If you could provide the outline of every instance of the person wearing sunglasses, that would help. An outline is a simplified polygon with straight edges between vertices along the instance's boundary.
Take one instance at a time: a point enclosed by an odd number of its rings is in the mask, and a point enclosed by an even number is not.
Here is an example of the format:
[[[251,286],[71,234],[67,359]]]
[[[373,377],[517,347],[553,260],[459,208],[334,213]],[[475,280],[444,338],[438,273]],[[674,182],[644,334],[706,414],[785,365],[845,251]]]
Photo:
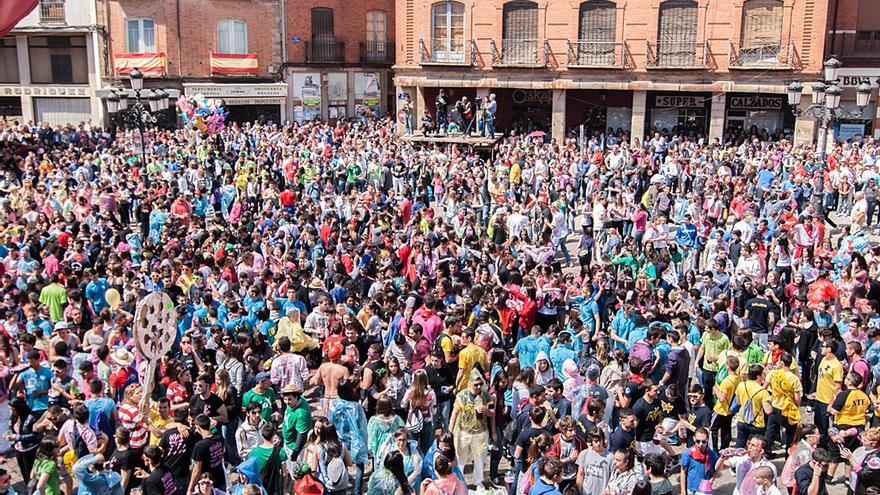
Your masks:
[[[694,432],[694,445],[684,451],[679,462],[681,469],[680,478],[681,494],[694,495],[703,480],[710,480],[714,477],[716,463],[719,457],[719,453],[709,448],[709,431],[704,427],[697,427]]]

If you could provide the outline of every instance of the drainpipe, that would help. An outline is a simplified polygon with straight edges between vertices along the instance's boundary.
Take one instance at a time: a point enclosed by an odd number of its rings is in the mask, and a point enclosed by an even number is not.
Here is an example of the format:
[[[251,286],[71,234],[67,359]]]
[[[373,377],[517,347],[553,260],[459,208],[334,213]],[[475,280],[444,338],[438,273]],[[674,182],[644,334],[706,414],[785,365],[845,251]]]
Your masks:
[[[287,50],[286,41],[287,37],[286,18],[286,0],[279,0],[280,12],[280,19],[281,27],[280,31],[281,35],[281,64],[285,64],[288,60],[287,55]]]
[[[176,18],[177,40],[177,67],[178,77],[182,79],[182,69],[181,46],[182,42],[181,27],[180,0],[176,0]]]

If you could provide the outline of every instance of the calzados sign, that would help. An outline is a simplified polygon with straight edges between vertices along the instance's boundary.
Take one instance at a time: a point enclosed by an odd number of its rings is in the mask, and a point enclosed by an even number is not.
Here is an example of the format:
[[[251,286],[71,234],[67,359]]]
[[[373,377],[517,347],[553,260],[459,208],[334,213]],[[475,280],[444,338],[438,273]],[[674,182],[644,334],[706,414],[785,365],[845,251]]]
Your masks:
[[[747,96],[730,96],[730,108],[733,109],[758,110],[778,110],[783,108],[783,102],[782,97],[776,96],[766,96],[751,95]]]

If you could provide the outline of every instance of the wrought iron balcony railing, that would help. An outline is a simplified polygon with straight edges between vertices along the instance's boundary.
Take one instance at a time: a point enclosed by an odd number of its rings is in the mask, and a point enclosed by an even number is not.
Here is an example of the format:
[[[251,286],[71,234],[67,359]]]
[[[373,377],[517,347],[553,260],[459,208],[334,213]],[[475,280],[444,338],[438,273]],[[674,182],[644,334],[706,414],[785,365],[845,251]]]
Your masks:
[[[627,46],[625,42],[614,42],[581,40],[576,41],[568,41],[568,57],[567,66],[571,68],[613,68],[622,69],[626,67],[627,50]]]
[[[708,67],[707,63],[709,51],[707,42],[687,41],[667,41],[653,42],[647,41],[646,68],[651,69],[704,69]]]
[[[344,42],[338,41],[321,41],[317,42],[304,42],[305,58],[307,63],[340,63],[345,61],[345,46]]]
[[[742,47],[737,48],[732,42],[729,42],[729,67],[732,69],[770,69],[789,70],[795,68],[795,45],[792,43],[786,44],[774,43],[764,44],[748,48]]]

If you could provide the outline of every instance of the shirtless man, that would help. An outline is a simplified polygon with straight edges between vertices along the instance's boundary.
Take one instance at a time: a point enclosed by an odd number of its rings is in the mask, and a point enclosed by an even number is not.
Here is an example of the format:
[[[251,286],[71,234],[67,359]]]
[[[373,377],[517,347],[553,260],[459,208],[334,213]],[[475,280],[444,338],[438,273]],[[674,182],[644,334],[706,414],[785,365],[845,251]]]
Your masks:
[[[331,401],[338,396],[337,388],[340,381],[349,377],[350,373],[348,368],[340,363],[341,357],[344,351],[344,346],[338,342],[334,342],[328,346],[327,353],[329,361],[322,364],[311,379],[310,384],[314,386],[324,386],[324,394],[321,400],[323,414],[326,416],[328,414]]]

